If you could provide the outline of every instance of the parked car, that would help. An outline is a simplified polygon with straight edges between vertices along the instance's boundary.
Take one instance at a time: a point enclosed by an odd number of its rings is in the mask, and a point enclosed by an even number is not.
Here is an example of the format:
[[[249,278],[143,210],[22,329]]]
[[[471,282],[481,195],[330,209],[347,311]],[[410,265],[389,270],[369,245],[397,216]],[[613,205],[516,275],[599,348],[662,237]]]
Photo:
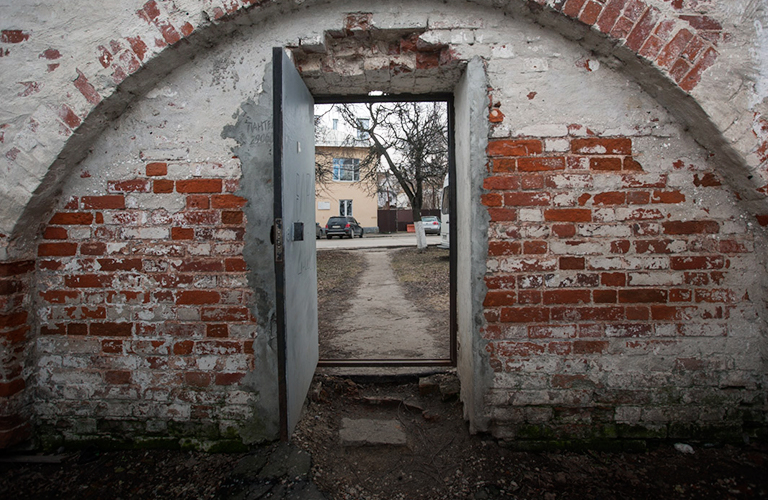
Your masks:
[[[334,236],[342,237],[346,236],[353,239],[356,234],[362,239],[364,232],[364,230],[354,218],[349,216],[336,216],[330,218],[325,226],[326,238],[330,239]]]
[[[316,240],[325,236],[325,227],[321,226],[320,224],[316,222]]]
[[[422,216],[422,220],[424,229],[426,234],[440,234],[441,230],[441,223],[437,216]]]

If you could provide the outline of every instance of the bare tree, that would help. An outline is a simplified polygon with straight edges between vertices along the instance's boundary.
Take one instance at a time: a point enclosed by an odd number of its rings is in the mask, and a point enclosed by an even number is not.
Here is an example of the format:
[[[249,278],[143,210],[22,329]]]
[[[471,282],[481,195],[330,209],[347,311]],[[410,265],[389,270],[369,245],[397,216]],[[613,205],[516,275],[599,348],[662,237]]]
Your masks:
[[[338,105],[338,109],[346,123],[357,132],[354,141],[370,141],[369,153],[360,163],[360,180],[371,186],[378,186],[379,174],[378,167],[381,157],[388,171],[394,176],[403,192],[409,199],[417,234],[417,244],[420,250],[426,248],[426,240],[421,219],[421,211],[424,204],[425,191],[429,192],[435,186],[441,186],[448,169],[447,113],[445,102],[400,102],[390,103],[378,102],[374,103]]]

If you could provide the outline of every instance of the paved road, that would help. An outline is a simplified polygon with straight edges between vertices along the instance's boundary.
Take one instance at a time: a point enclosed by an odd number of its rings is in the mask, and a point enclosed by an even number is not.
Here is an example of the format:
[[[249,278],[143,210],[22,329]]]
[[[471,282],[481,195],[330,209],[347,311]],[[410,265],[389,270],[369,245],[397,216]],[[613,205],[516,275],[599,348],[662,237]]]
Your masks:
[[[334,249],[378,248],[385,247],[401,247],[416,246],[416,236],[412,233],[400,233],[392,235],[370,235],[366,234],[363,238],[335,238],[330,239],[322,238],[317,240],[317,250]],[[427,242],[428,246],[438,245],[440,242],[440,235],[427,235]]]

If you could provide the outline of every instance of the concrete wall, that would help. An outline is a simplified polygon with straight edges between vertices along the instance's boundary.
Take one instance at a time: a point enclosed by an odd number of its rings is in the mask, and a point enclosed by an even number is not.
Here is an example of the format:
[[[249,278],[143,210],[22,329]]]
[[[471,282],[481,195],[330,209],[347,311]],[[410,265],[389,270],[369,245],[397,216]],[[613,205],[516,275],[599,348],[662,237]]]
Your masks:
[[[270,47],[288,45],[314,93],[457,91],[458,160],[460,277],[460,363],[466,414],[472,428],[534,447],[551,440],[690,436],[715,430],[731,436],[765,426],[765,281],[766,169],[765,8],[760,2],[595,0],[368,4],[364,2],[185,2],[33,5],[17,3],[3,5],[0,63],[15,70],[1,72],[4,108],[0,113],[1,168],[8,173],[0,207],[2,242],[1,442],[5,447],[28,438],[30,430],[50,441],[116,439],[144,445],[178,443],[207,448],[223,443],[254,442],[276,436],[273,286],[268,232],[271,216]]]

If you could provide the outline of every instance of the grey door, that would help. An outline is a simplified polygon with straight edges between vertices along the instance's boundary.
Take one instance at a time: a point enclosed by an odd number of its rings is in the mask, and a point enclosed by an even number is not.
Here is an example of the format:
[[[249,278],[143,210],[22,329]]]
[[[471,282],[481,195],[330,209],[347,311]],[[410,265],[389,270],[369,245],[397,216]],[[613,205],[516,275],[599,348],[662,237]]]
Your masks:
[[[295,427],[318,361],[318,333],[314,193],[314,99],[304,84],[295,67],[282,48],[274,48],[273,53],[274,83],[274,151],[275,171],[274,175],[275,257],[277,302],[278,359],[280,394],[281,433],[282,439],[288,439]]]

